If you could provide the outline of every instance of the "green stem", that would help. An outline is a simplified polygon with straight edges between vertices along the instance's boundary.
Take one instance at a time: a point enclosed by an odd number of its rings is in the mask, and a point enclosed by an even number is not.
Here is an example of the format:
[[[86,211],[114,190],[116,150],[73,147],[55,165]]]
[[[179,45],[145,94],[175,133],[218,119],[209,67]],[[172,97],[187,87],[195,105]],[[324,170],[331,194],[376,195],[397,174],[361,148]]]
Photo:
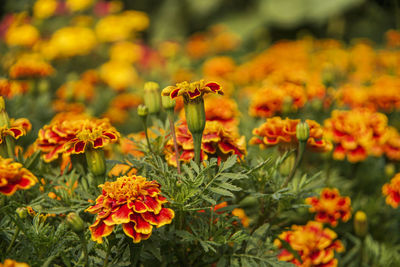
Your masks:
[[[15,143],[13,137],[7,135],[4,139],[5,139],[6,143],[7,151],[9,159],[10,158],[14,158],[15,147]]]
[[[107,246],[107,248],[106,255],[104,260],[103,267],[107,267],[108,265],[108,261],[111,250],[111,246],[110,241]]]
[[[192,134],[194,143],[194,145],[195,161],[198,165],[200,164],[201,154],[202,136],[202,132],[198,133],[196,133]]]
[[[7,249],[6,250],[5,255],[8,255],[12,248],[20,232],[20,229],[17,225],[16,227],[16,231],[15,231],[11,241]]]
[[[152,149],[150,143],[148,133],[147,120],[147,116],[146,118],[142,118],[142,121],[144,129],[146,139],[148,148],[151,153],[152,153]]]
[[[181,172],[179,158],[179,152],[178,147],[175,130],[173,114],[173,110],[172,112],[168,112],[168,117],[170,125],[171,133],[173,140],[175,153],[175,157],[176,161],[178,174],[182,173]],[[178,176],[178,181],[180,181],[180,176]]]
[[[303,157],[305,149],[306,143],[307,142],[300,141],[299,144],[297,151],[297,155],[296,158],[295,163],[290,173],[287,177],[282,187],[283,188],[287,186],[294,176],[297,169]]]
[[[82,247],[83,253],[82,251],[84,258],[84,266],[88,266],[88,256],[87,241],[84,235],[84,233],[80,233],[79,236],[81,240]]]
[[[5,138],[2,143],[0,145],[0,156],[4,158],[9,158],[8,153],[6,142]]]

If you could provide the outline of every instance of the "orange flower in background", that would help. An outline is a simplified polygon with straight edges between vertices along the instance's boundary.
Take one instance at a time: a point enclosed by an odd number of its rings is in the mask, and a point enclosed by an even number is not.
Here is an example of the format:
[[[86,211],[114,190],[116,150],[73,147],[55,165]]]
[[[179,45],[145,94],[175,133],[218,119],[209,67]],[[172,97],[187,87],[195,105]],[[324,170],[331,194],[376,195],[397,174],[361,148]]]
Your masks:
[[[14,96],[22,94],[28,91],[29,86],[27,82],[14,81],[3,78],[0,78],[0,95],[9,98],[15,97]]]
[[[125,234],[132,238],[134,243],[138,243],[142,240],[148,239],[151,236],[154,225],[158,228],[171,222],[174,217],[174,211],[163,206],[168,202],[166,198],[161,195],[160,185],[155,181],[147,181],[145,177],[132,175],[120,177],[114,182],[107,182],[100,186],[102,189],[102,194],[96,200],[96,204],[86,209],[86,211],[97,215],[94,223],[89,228],[92,234],[92,240],[102,244],[102,238],[111,234],[115,226],[121,224]]]
[[[324,125],[325,135],[331,140],[332,140],[335,146],[333,153],[333,158],[337,160],[344,160],[347,156],[347,160],[351,162],[357,162],[365,160],[368,156],[368,155],[381,156],[383,152],[383,145],[386,143],[388,126],[387,125],[387,118],[384,114],[371,111],[367,109],[355,109],[347,111],[335,110],[333,111],[330,119],[325,120]]]
[[[40,55],[36,54],[26,54],[19,58],[16,63],[11,66],[9,72],[10,77],[14,79],[21,78],[39,78],[46,77],[54,73],[54,68],[48,63],[42,59]]]
[[[169,86],[163,89],[162,95],[166,96],[170,96],[171,100],[179,96],[185,96],[183,97],[191,100],[202,96],[207,93],[212,93],[223,94],[222,89],[220,85],[214,82],[206,82],[203,80],[190,83],[185,81],[181,83],[176,84],[176,86]]]
[[[277,258],[281,261],[291,262],[297,266],[306,267],[335,267],[338,265],[338,261],[334,257],[335,252],[343,252],[344,248],[340,240],[334,240],[337,238],[337,234],[330,229],[324,228],[322,223],[313,221],[309,221],[305,226],[293,225],[290,230],[284,232],[279,235],[279,239],[275,239],[274,244],[280,251]],[[298,253],[302,261],[302,262],[295,258],[294,255],[284,248],[280,240],[284,240],[290,245],[292,249]]]
[[[389,127],[388,130],[387,140],[384,145],[383,148],[385,155],[391,160],[399,161],[400,159],[400,134],[397,130],[397,129],[393,127]]]
[[[57,159],[60,154],[67,154],[65,155],[84,153],[88,146],[95,149],[106,146],[108,144],[117,142],[120,136],[116,129],[111,125],[107,119],[101,119],[91,118],[85,115],[80,115],[68,113],[64,114],[61,113],[52,120],[49,125],[45,125],[42,129],[39,130],[39,135],[36,141],[37,148],[41,150],[43,159],[47,162]]]
[[[391,179],[390,183],[388,183],[384,184],[382,188],[382,192],[386,197],[386,203],[394,208],[398,208],[400,204],[400,174],[398,173]]]
[[[240,220],[243,226],[247,228],[248,226],[249,228],[250,221],[246,214],[244,210],[240,208],[236,208],[232,210],[232,215],[238,217]]]
[[[349,220],[351,216],[351,201],[349,197],[341,197],[339,191],[335,188],[332,189],[328,188],[324,188],[319,197],[310,197],[305,200],[307,204],[311,205],[309,211],[313,213],[317,212],[315,219],[316,221],[324,223],[330,223],[331,226],[334,227],[338,224],[339,219],[345,222]]]
[[[10,127],[6,126],[0,126],[0,145],[3,141],[5,136],[7,135],[11,136],[15,139],[17,139],[24,135],[31,130],[32,126],[28,119],[22,118],[18,119],[10,119]]]
[[[29,265],[25,263],[17,262],[11,259],[7,259],[3,262],[5,263],[0,263],[0,267],[29,267]]]
[[[386,42],[388,47],[393,47],[391,48],[400,47],[400,32],[396,30],[390,30],[388,31],[387,31],[385,35],[386,35]]]
[[[300,121],[299,119],[295,120],[287,118],[283,120],[281,117],[266,118],[266,122],[259,127],[254,129],[253,132],[254,137],[248,142],[253,145],[259,145],[261,149],[264,149],[271,146],[279,145],[285,147],[295,147],[298,142],[296,135],[296,126]],[[309,126],[310,130],[309,137],[307,141],[307,147],[316,152],[326,152],[332,150],[332,144],[324,138],[323,129],[318,123],[312,120],[306,120],[306,122]]]
[[[56,95],[58,98],[71,100],[72,99],[80,101],[89,101],[93,99],[95,95],[95,88],[93,84],[89,82],[87,82],[83,80],[77,80],[75,81],[68,81],[64,84],[57,90]]]
[[[203,74],[206,76],[217,77],[228,78],[231,73],[235,70],[235,63],[233,59],[229,57],[225,56],[218,56],[220,57],[215,57],[211,58],[204,62],[203,67]]]
[[[202,144],[202,158],[205,159],[212,156],[216,156],[219,160],[224,159],[230,155],[237,155],[239,159],[243,159],[246,154],[246,144],[244,135],[240,137],[235,131],[225,128],[224,125],[217,121],[206,121],[206,125],[203,133]],[[179,161],[187,163],[194,158],[194,151],[193,138],[189,131],[185,121],[178,121],[175,127],[178,146],[180,153]],[[174,147],[172,137],[167,142],[165,148],[166,159],[169,164],[173,166],[176,166]]]
[[[5,159],[0,156],[0,193],[5,194],[3,195],[9,196],[13,195],[17,190],[25,190],[30,188],[36,184],[38,180],[30,171],[24,168],[22,164],[13,161],[13,159]]]

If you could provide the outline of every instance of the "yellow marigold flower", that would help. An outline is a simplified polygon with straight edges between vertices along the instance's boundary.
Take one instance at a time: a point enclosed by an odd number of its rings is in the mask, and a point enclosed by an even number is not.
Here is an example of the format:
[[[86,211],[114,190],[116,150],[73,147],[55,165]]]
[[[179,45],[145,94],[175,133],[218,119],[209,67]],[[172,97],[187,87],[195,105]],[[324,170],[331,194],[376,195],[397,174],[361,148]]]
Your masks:
[[[30,188],[36,184],[38,180],[30,171],[24,168],[22,164],[13,161],[13,159],[5,159],[0,156],[0,193],[9,196],[13,195],[16,191],[21,189],[25,190]]]
[[[310,197],[305,200],[307,204],[311,205],[309,211],[313,213],[315,212],[317,213],[315,219],[316,221],[324,223],[330,223],[334,228],[337,224],[340,218],[344,223],[349,220],[351,216],[351,201],[349,197],[341,197],[339,191],[335,188],[332,189],[328,188],[324,188],[319,197]]]
[[[334,257],[334,252],[343,252],[344,248],[340,240],[334,240],[337,238],[337,234],[330,229],[324,228],[322,223],[313,221],[309,221],[305,226],[293,225],[290,230],[284,232],[279,235],[279,239],[275,239],[274,244],[280,251],[278,258],[281,261],[291,262],[297,266],[306,267],[319,267],[324,266],[335,267],[338,265],[338,261]],[[302,261],[302,262],[295,258],[294,255],[284,248],[280,240],[284,240],[290,245],[292,249],[298,253]]]
[[[58,1],[56,0],[37,0],[34,5],[33,8],[33,14],[35,18],[41,19],[45,19],[52,16],[55,12],[57,8],[58,4]]]
[[[82,11],[89,8],[93,3],[95,1],[91,0],[67,0],[66,3],[67,8],[74,12],[78,11]]]
[[[335,146],[333,153],[333,158],[337,160],[342,160],[346,158],[351,162],[357,162],[362,161],[368,157],[368,155],[380,156],[383,152],[383,146],[387,139],[387,132],[388,128],[387,123],[387,118],[384,114],[371,111],[367,109],[354,109],[349,111],[333,110],[331,118],[324,121],[324,130],[327,137],[332,140]]]
[[[382,188],[382,192],[386,197],[386,203],[394,208],[397,208],[400,204],[400,174],[398,173],[391,179],[390,183],[388,183],[384,184]]]
[[[126,175],[129,176],[133,175],[137,173],[137,169],[136,169],[129,165],[124,163],[120,163],[113,166],[113,168],[109,171],[108,176],[111,177],[117,177]]]
[[[90,53],[95,47],[97,43],[95,34],[93,32],[90,28],[82,27],[65,27],[56,31],[52,36],[50,40],[50,45],[56,49],[56,55],[59,57],[70,57],[80,55],[86,55]]]
[[[385,155],[391,160],[399,161],[400,159],[400,134],[397,129],[393,127],[389,127],[388,129],[387,140],[384,145],[383,148]]]
[[[35,44],[39,38],[40,37],[39,32],[35,27],[29,24],[24,24],[20,25],[11,25],[8,29],[5,36],[5,41],[7,45],[12,46],[31,46]]]
[[[246,214],[244,210],[240,208],[236,208],[232,210],[232,215],[233,215],[237,217],[241,220],[242,225],[247,228],[249,225],[250,224],[249,219]]]
[[[11,259],[7,259],[3,262],[5,263],[0,263],[0,267],[29,267],[29,265],[25,263],[17,262]]]
[[[299,119],[295,120],[287,118],[284,120],[280,117],[266,118],[266,122],[259,127],[254,129],[253,132],[254,137],[248,142],[253,145],[259,145],[263,149],[267,147],[274,146],[279,144],[284,146],[295,147],[298,142],[296,135],[296,129],[297,125],[300,121]],[[305,120],[309,127],[309,137],[307,141],[307,147],[314,151],[319,152],[326,152],[332,150],[332,144],[324,138],[323,130],[321,126],[316,122],[312,120]]]
[[[102,119],[90,118],[89,116],[72,114],[58,114],[50,123],[39,130],[39,135],[36,144],[37,148],[41,150],[43,159],[47,162],[57,159],[60,154],[65,154],[67,155],[84,153],[88,147],[95,149],[103,147],[108,144],[117,142],[120,135],[114,127],[113,128],[107,119]]]
[[[50,64],[43,60],[39,54],[27,54],[19,58],[16,63],[12,65],[9,71],[10,77],[14,79],[23,78],[39,78],[46,77],[54,73],[54,68]]]
[[[123,42],[119,42],[112,45],[109,52],[111,61],[119,61],[123,62],[132,63],[137,62],[141,57],[143,52],[141,51],[143,50],[141,46],[137,44],[130,42],[125,41]]]
[[[206,124],[203,135],[201,149],[202,150],[201,155],[204,160],[211,156],[216,156],[219,161],[225,159],[230,155],[237,155],[239,159],[243,159],[246,154],[246,144],[244,135],[240,137],[234,130],[225,128],[224,125],[217,121],[207,121]],[[178,121],[175,127],[177,142],[180,152],[180,156],[179,160],[186,163],[194,158],[194,147],[192,135],[190,133],[187,125],[185,121]],[[165,148],[166,159],[169,164],[173,166],[176,166],[174,145],[171,137],[167,142]]]
[[[114,61],[109,61],[100,66],[100,76],[103,81],[109,86],[115,90],[120,91],[124,90],[135,83],[138,79],[138,75],[134,67],[130,64],[126,62]]]
[[[3,143],[4,137],[7,135],[11,136],[15,139],[17,139],[24,135],[31,130],[32,126],[28,119],[22,118],[18,119],[10,119],[10,126],[5,125],[1,126],[0,127],[0,144]]]
[[[89,228],[92,234],[92,240],[102,244],[102,238],[111,234],[115,226],[121,224],[125,234],[132,238],[134,243],[138,243],[142,240],[148,239],[152,235],[153,226],[160,227],[171,222],[174,217],[174,211],[163,206],[167,203],[167,199],[161,195],[160,185],[155,181],[147,181],[145,177],[132,175],[119,177],[115,182],[107,182],[100,186],[102,189],[102,194],[96,200],[96,204],[86,209],[86,211],[97,215],[95,222]]]
[[[185,81],[186,82],[179,83],[174,86],[169,86],[163,89],[162,95],[166,96],[170,96],[171,100],[179,96],[183,96],[185,100],[189,101],[198,97],[202,97],[205,93],[214,93],[223,94],[221,86],[219,84],[212,82],[206,82],[203,80],[190,83]]]

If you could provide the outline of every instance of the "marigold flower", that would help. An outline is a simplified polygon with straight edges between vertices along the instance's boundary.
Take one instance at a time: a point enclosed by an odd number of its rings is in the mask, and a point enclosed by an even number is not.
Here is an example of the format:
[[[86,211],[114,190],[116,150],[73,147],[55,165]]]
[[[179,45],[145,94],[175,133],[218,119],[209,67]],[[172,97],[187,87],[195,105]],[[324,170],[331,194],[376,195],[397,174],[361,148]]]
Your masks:
[[[383,146],[383,149],[386,156],[391,160],[399,161],[400,159],[400,134],[397,130],[397,129],[393,127],[389,127],[388,130],[387,136],[387,140]]]
[[[313,221],[309,221],[305,226],[293,225],[290,230],[284,232],[279,235],[279,239],[275,239],[274,244],[280,251],[278,258],[279,260],[293,263],[297,266],[305,267],[309,267],[313,266],[318,267],[335,267],[338,265],[338,261],[334,257],[334,252],[343,252],[344,248],[340,240],[334,240],[337,238],[337,234],[330,229],[324,228],[322,223]],[[290,245],[292,249],[298,253],[302,261],[302,262],[295,258],[294,255],[284,248],[280,240],[284,240]]]
[[[40,55],[36,54],[27,54],[19,58],[16,63],[12,65],[9,71],[10,77],[14,79],[21,78],[27,78],[46,77],[54,73],[54,68],[48,63],[42,59]]]
[[[29,267],[29,265],[25,263],[17,262],[15,260],[9,259],[7,259],[3,262],[5,263],[0,263],[0,267]]]
[[[223,90],[219,84],[212,82],[206,82],[203,80],[198,81],[190,83],[186,82],[179,83],[174,86],[169,86],[163,89],[162,95],[169,96],[173,99],[179,96],[183,96],[185,100],[189,101],[190,100],[200,97],[207,93],[214,93],[223,94],[221,90]]]
[[[351,201],[349,197],[341,197],[339,191],[335,188],[332,189],[328,188],[324,188],[321,193],[319,198],[317,197],[310,197],[305,200],[307,204],[311,205],[309,211],[313,213],[315,212],[317,213],[315,219],[316,221],[324,223],[330,223],[334,228],[337,224],[340,218],[344,223],[349,220],[351,216]]]
[[[67,0],[66,3],[67,8],[74,12],[79,11],[80,11],[84,10],[88,8],[93,4],[93,0]]]
[[[250,222],[248,217],[243,209],[239,208],[236,208],[232,210],[232,215],[238,217],[241,221],[242,225],[247,228],[249,226]]]
[[[398,173],[391,179],[390,183],[388,183],[384,184],[382,188],[382,192],[386,197],[386,203],[394,208],[398,208],[400,204],[400,174]]]
[[[26,133],[30,131],[32,126],[28,119],[22,118],[18,119],[10,119],[10,127],[6,126],[0,126],[0,145],[3,141],[5,136],[7,135],[11,136],[15,139],[17,139],[21,137],[22,136],[26,135]]]
[[[14,81],[3,78],[0,78],[0,95],[5,97],[10,98],[14,97],[15,95],[19,95],[24,93],[27,92],[29,86],[26,82]]]
[[[30,188],[36,184],[38,180],[30,171],[24,168],[22,164],[13,161],[13,159],[5,159],[0,156],[0,193],[9,196],[13,195],[16,191],[21,189],[25,190]]]
[[[275,117],[271,118],[267,118],[265,123],[253,130],[253,135],[256,135],[248,142],[253,145],[259,145],[261,149],[280,144],[284,146],[295,147],[298,142],[296,135],[296,129],[297,125],[300,121],[299,119],[295,120],[287,118],[284,120],[280,117]],[[306,122],[309,126],[309,137],[307,140],[307,147],[316,152],[326,152],[332,150],[332,144],[324,138],[323,129],[318,123],[312,120],[306,120]]]
[[[41,19],[45,19],[51,16],[55,13],[56,10],[58,5],[58,1],[56,0],[37,0],[34,5],[33,8],[33,14],[35,18]]]
[[[216,156],[219,160],[224,159],[229,155],[237,155],[239,159],[243,159],[246,152],[246,144],[244,135],[240,137],[235,131],[225,128],[224,125],[217,121],[207,121],[206,124],[203,135],[201,148],[202,152],[202,158],[206,159],[211,156]],[[181,153],[179,159],[182,162],[188,162],[194,158],[194,147],[192,135],[190,133],[187,125],[185,121],[177,121],[175,128],[178,147]],[[167,142],[165,148],[166,159],[169,164],[173,166],[176,166],[174,145],[171,137]]]
[[[140,45],[130,42],[125,41],[121,42],[118,42],[111,46],[109,54],[110,54],[110,60],[113,61],[120,61],[129,63],[133,63],[138,61],[141,57],[143,53],[143,49]]]
[[[47,162],[57,159],[60,154],[67,154],[65,155],[84,153],[88,147],[95,149],[103,147],[108,144],[117,142],[120,136],[116,129],[111,125],[107,119],[101,119],[91,118],[85,115],[67,114],[63,114],[61,113],[52,120],[49,125],[45,125],[42,129],[39,130],[39,135],[36,141],[37,146],[42,152],[43,159]]]
[[[160,227],[171,222],[174,217],[174,210],[164,207],[164,204],[168,202],[166,198],[161,195],[160,185],[155,181],[147,181],[145,177],[132,175],[120,177],[114,182],[107,182],[100,186],[102,189],[102,194],[96,200],[96,204],[84,210],[93,214],[97,214],[95,222],[89,228],[92,234],[92,240],[102,244],[102,238],[111,234],[115,226],[121,224],[125,234],[132,238],[134,243],[138,243],[142,240],[148,239],[152,235],[153,226]]]
[[[109,61],[100,66],[100,76],[103,81],[109,86],[115,90],[120,91],[124,90],[135,83],[138,78],[138,75],[134,67],[130,64],[126,62],[114,61]]]
[[[384,114],[371,111],[367,109],[355,109],[347,111],[334,110],[330,119],[325,120],[324,125],[324,130],[327,137],[332,140],[335,146],[333,153],[333,158],[337,160],[342,160],[346,158],[351,162],[357,162],[362,161],[368,157],[368,155],[380,156],[383,152],[383,145],[386,141],[387,137],[387,118]]]
[[[40,36],[39,31],[33,26],[29,24],[23,24],[21,25],[11,25],[8,29],[5,36],[5,40],[8,46],[31,46],[35,44],[39,38]]]
[[[205,76],[229,78],[229,74],[231,74],[235,69],[235,63],[233,59],[229,57],[224,56],[220,56],[218,57],[214,57],[204,62],[203,67],[203,72]]]

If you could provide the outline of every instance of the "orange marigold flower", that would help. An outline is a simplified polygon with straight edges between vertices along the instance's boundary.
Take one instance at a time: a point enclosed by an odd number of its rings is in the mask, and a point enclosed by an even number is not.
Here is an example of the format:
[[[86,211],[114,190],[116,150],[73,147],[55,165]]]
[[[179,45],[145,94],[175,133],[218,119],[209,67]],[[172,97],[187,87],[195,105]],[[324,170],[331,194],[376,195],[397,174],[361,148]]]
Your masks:
[[[201,151],[201,158],[206,159],[210,156],[216,156],[219,160],[224,159],[230,155],[236,155],[242,160],[247,152],[246,151],[246,144],[244,136],[239,137],[238,133],[230,129],[225,128],[224,125],[217,121],[206,121],[206,125],[203,133]],[[181,120],[177,122],[175,128],[178,147],[180,154],[179,160],[182,162],[188,162],[194,158],[194,150],[193,139],[188,129],[186,122]],[[175,152],[172,137],[167,142],[165,148],[166,159],[169,164],[176,167]]]
[[[17,139],[21,137],[22,136],[26,135],[26,133],[30,131],[32,126],[28,119],[22,118],[18,119],[10,119],[10,127],[4,126],[0,126],[0,145],[3,141],[5,136],[7,135],[11,136],[15,139]]]
[[[341,197],[339,191],[335,188],[332,189],[328,188],[324,188],[319,197],[310,197],[305,200],[307,204],[311,205],[309,211],[313,213],[315,212],[317,213],[315,219],[316,221],[324,223],[330,223],[334,228],[337,224],[340,218],[344,223],[349,220],[351,216],[351,199],[348,197]]]
[[[246,214],[244,210],[240,208],[236,208],[232,210],[232,215],[238,217],[241,221],[241,222],[244,227],[248,227],[250,223],[249,219]]]
[[[14,194],[17,190],[22,189],[26,190],[30,188],[36,184],[38,180],[30,171],[24,168],[22,164],[15,162],[11,158],[5,159],[0,156],[0,193],[9,196]]]
[[[16,63],[12,65],[9,71],[10,77],[14,79],[21,78],[31,78],[46,77],[54,73],[54,68],[48,63],[42,59],[40,55],[36,54],[27,54],[18,59]]]
[[[398,173],[391,179],[390,183],[388,183],[384,184],[382,188],[382,192],[386,197],[386,203],[394,208],[397,208],[400,204],[400,173]]]
[[[279,235],[279,239],[274,239],[274,245],[281,251],[278,255],[279,260],[293,263],[297,266],[306,267],[335,267],[338,265],[338,261],[334,257],[334,252],[343,252],[344,248],[340,240],[334,240],[337,238],[337,234],[330,229],[324,228],[322,223],[313,221],[309,221],[305,226],[293,225],[290,230],[284,232]],[[292,249],[298,253],[302,261],[302,262],[295,258],[293,254],[284,248],[280,240],[286,241],[290,245]]]
[[[28,85],[26,82],[15,81],[4,79],[6,78],[0,78],[0,95],[8,98],[12,98],[13,96],[22,94],[26,92],[27,92],[29,86]]]
[[[161,195],[160,185],[155,181],[147,181],[145,177],[132,175],[120,177],[115,182],[107,182],[100,186],[102,189],[102,193],[96,200],[96,204],[86,209],[86,211],[97,215],[95,222],[89,228],[92,234],[92,240],[102,244],[102,238],[111,234],[115,226],[121,224],[125,234],[132,238],[134,243],[138,243],[142,240],[148,239],[152,235],[153,226],[160,227],[171,222],[174,217],[174,210],[162,206],[169,201]]]
[[[351,162],[357,162],[362,161],[368,157],[368,155],[380,156],[383,152],[383,145],[386,143],[388,126],[387,125],[387,118],[384,114],[371,111],[367,109],[354,109],[349,111],[333,110],[331,118],[324,121],[324,129],[327,137],[332,140],[335,146],[333,154],[333,159],[342,160],[346,158]]]
[[[0,263],[0,267],[29,267],[29,265],[25,263],[17,262],[11,259],[7,259],[3,262],[5,263]]]
[[[390,160],[394,160],[399,161],[400,159],[400,134],[397,130],[397,129],[393,127],[389,127],[388,130],[387,140],[383,148],[385,154]]]
[[[169,86],[163,89],[162,95],[166,96],[170,96],[171,100],[179,96],[183,96],[186,99],[191,100],[202,96],[207,93],[214,93],[223,94],[222,89],[220,85],[214,82],[205,82],[204,80],[200,80],[195,82],[189,83],[185,81],[181,83],[176,84],[176,86]]]
[[[229,76],[235,69],[235,63],[233,59],[229,57],[225,56],[217,56],[219,57],[214,57],[204,62],[203,67],[203,72],[205,76],[220,77],[225,78],[229,78]]]
[[[296,126],[300,121],[299,119],[295,120],[287,118],[283,120],[281,117],[275,117],[271,118],[267,118],[265,123],[260,126],[261,127],[253,129],[253,135],[256,135],[250,140],[250,144],[255,145],[259,145],[263,149],[267,147],[278,145],[284,146],[294,147],[298,142],[296,135]],[[332,150],[332,144],[324,138],[323,131],[322,127],[316,122],[312,120],[306,120],[306,122],[309,126],[310,130],[309,133],[309,137],[307,141],[307,147],[314,151],[319,152],[326,152]]]
[[[118,141],[120,135],[114,127],[113,128],[107,119],[101,119],[91,118],[85,115],[67,114],[62,114],[62,113],[53,119],[49,125],[45,125],[42,129],[39,130],[39,135],[36,141],[37,146],[42,152],[43,157],[46,162],[52,161],[58,158],[59,154],[75,154],[84,153],[87,147],[90,147],[96,149]]]

